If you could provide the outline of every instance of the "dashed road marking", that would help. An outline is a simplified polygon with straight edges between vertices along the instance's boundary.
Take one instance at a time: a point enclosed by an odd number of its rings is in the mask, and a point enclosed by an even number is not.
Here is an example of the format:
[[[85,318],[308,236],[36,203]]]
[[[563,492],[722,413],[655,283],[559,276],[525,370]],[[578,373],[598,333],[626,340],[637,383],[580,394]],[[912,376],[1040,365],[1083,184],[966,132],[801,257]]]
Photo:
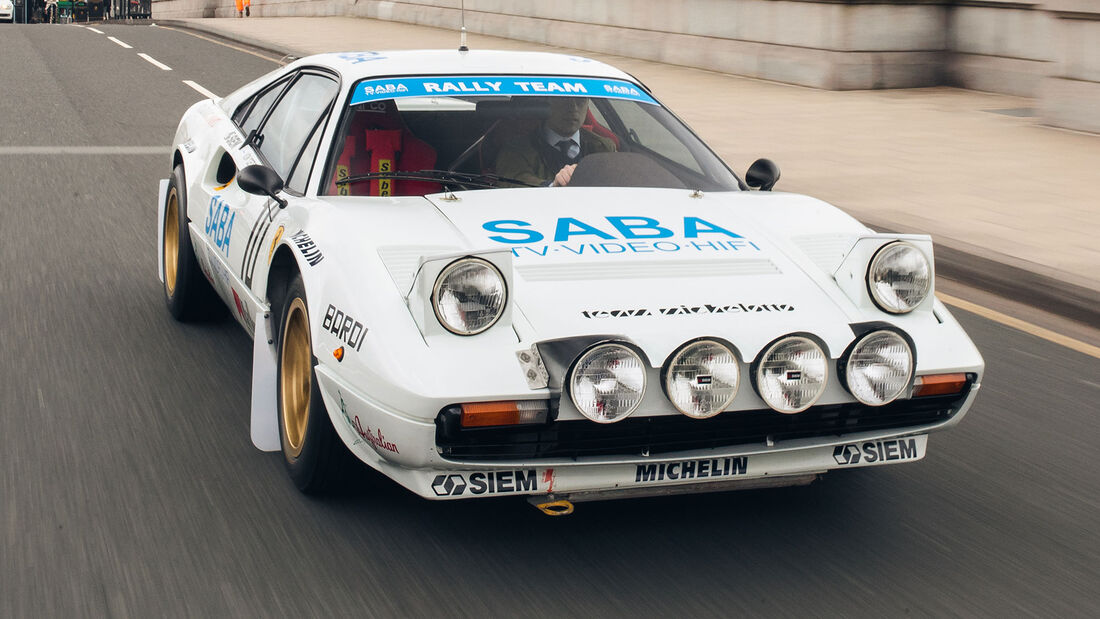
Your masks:
[[[104,32],[92,27],[87,27],[87,29],[95,33],[100,34],[104,34]]]
[[[945,303],[978,315],[990,320],[1090,356],[1100,359],[1100,347],[1092,345],[996,311],[943,293],[936,293],[937,297]]]
[[[193,81],[189,80],[182,80],[183,83],[188,86],[200,93],[209,98],[214,99],[218,98],[218,96],[212,92],[200,85]]]
[[[142,58],[157,67],[163,70],[168,71],[172,70],[172,68],[158,61],[147,54],[143,53],[138,53],[138,56]]]
[[[126,49],[132,49],[132,46],[112,36],[108,36],[107,38],[122,47]]]

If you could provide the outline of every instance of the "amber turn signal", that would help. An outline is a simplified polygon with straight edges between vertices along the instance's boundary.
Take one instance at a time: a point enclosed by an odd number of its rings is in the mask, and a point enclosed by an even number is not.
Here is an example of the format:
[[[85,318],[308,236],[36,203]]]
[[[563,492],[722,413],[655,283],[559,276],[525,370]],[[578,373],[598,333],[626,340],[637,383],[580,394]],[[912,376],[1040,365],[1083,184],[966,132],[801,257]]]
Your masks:
[[[917,376],[914,387],[913,397],[919,397],[943,395],[951,395],[961,393],[967,385],[967,377],[965,373],[950,373],[933,375]]]
[[[548,410],[548,402],[544,400],[528,400],[524,401],[510,401],[467,403],[462,405],[461,426],[465,428],[476,427],[501,426],[537,423],[542,423],[546,421]]]

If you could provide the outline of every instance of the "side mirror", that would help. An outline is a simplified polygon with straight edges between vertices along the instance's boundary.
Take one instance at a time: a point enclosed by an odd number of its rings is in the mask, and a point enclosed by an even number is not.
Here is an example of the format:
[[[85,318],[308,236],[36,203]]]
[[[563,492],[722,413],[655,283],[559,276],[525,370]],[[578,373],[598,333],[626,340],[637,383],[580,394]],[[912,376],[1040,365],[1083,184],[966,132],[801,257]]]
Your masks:
[[[276,201],[281,208],[285,208],[288,202],[276,195],[284,186],[284,182],[275,171],[268,167],[260,165],[250,165],[245,167],[238,172],[238,183],[242,190],[253,195],[265,195]]]
[[[757,160],[751,165],[746,174],[746,183],[751,187],[756,188],[761,191],[770,191],[774,186],[780,177],[780,171],[777,165],[769,159],[762,158]]]

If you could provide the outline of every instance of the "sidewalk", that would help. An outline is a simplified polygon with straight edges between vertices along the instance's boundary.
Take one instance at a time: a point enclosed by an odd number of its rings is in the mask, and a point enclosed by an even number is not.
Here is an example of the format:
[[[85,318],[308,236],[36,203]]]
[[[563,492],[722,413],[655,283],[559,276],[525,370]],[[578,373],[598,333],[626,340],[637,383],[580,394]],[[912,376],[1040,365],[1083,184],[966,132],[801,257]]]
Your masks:
[[[641,79],[661,101],[679,115],[740,174],[758,157],[772,158],[783,170],[778,190],[807,194],[831,202],[876,229],[932,234],[936,242],[938,274],[1027,302],[1095,326],[1100,320],[1100,136],[1042,127],[1030,115],[1031,99],[948,88],[871,91],[823,91],[650,62],[471,34],[468,43],[471,48],[569,52],[608,62]],[[178,19],[158,24],[203,31],[282,54],[300,56],[329,51],[437,48],[458,48],[458,32],[387,21],[333,17],[325,18]]]

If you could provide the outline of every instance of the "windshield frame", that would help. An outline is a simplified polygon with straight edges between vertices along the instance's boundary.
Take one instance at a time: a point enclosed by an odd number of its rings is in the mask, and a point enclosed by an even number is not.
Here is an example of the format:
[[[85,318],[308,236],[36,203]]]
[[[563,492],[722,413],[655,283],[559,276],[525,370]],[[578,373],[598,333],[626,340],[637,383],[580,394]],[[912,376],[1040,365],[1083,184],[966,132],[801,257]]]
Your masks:
[[[317,196],[334,196],[329,191],[349,122],[354,115],[353,107],[374,101],[394,101],[400,111],[399,99],[426,98],[452,98],[469,102],[473,98],[499,94],[510,98],[558,96],[630,101],[640,106],[650,105],[661,111],[649,114],[688,149],[698,162],[700,155],[710,160],[715,170],[710,171],[711,176],[716,171],[730,175],[728,185],[711,191],[748,191],[748,187],[742,178],[681,118],[657,99],[647,87],[632,78],[563,74],[481,73],[415,74],[365,77],[351,82],[342,104],[332,108],[333,114],[339,110],[340,116],[336,123],[325,155],[326,161],[316,187]],[[622,92],[550,92],[542,91],[516,92],[459,91],[437,92],[380,92],[365,100],[361,91],[366,84],[388,82],[410,84],[411,79],[421,83],[454,80],[470,81],[480,79],[508,80],[512,83],[557,80],[579,81],[588,84],[618,85],[629,90]],[[682,167],[679,163],[650,149],[646,149],[674,165]],[[721,178],[713,178],[710,182],[726,184]],[[670,127],[670,123],[684,135],[679,135]],[[708,167],[699,161],[705,174]],[[612,122],[604,112],[600,111],[607,121]],[[695,170],[688,170],[690,174],[699,175]],[[620,129],[626,126],[620,122]]]

